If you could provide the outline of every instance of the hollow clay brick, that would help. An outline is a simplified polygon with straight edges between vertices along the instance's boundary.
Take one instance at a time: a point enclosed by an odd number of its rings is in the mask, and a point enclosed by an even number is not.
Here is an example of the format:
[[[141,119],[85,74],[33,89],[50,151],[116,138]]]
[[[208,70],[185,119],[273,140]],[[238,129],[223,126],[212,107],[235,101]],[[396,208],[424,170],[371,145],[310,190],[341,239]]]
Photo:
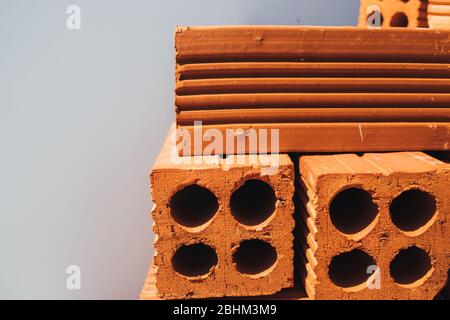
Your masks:
[[[411,0],[407,1],[395,0],[361,0],[359,19],[359,26],[363,27],[367,27],[368,18],[376,7],[380,10],[382,17],[382,22],[381,27],[407,27],[409,28],[426,27],[426,17],[427,3],[423,0]],[[404,14],[407,18],[407,25],[403,24],[406,21],[396,20],[396,14]]]
[[[358,77],[391,78],[400,77],[423,78],[449,78],[450,72],[448,64],[442,63],[391,63],[375,62],[369,63],[347,62],[299,62],[229,62],[189,64],[177,64],[176,69],[176,77],[177,81],[193,79],[221,78],[280,77]]]
[[[303,266],[299,271],[310,297],[318,299],[432,299],[445,285],[449,263],[449,222],[450,218],[449,207],[450,192],[449,165],[420,152],[406,152],[402,153],[385,153],[357,155],[353,154],[301,156],[299,160],[300,173],[299,186],[297,190],[297,222],[296,249]],[[407,190],[420,190],[430,195],[425,206],[403,203],[404,207],[392,205],[396,208],[402,208],[406,214],[401,222],[391,219],[390,208],[395,198]],[[343,253],[350,252],[355,249],[360,250],[371,256],[380,270],[381,280],[380,289],[368,289],[365,280],[370,276],[372,282],[374,275],[366,272],[367,262],[363,259],[348,260],[348,264],[343,263],[345,255],[335,258]],[[372,198],[372,203],[365,210],[361,209],[352,216],[347,215],[345,220],[340,220],[338,214],[348,214],[352,204],[361,203],[360,192],[352,188],[366,190]],[[404,264],[391,263],[400,250],[413,247],[421,248],[407,251],[412,258],[408,260],[408,255],[404,255],[395,262],[400,261]],[[429,213],[428,220],[414,212],[415,207],[421,207],[421,214]],[[347,192],[352,195],[344,201],[340,192]],[[411,201],[417,200],[417,193],[411,198],[405,198]],[[426,265],[427,255],[432,268]],[[397,280],[393,280],[390,269]],[[434,200],[436,208],[431,205]]]
[[[268,151],[282,152],[352,152],[430,150],[448,150],[450,139],[450,106],[449,81],[450,43],[448,31],[419,29],[376,29],[344,27],[248,26],[178,27],[175,34],[176,64],[175,108],[177,125],[191,134],[181,141],[194,148],[194,121],[202,121],[205,131],[211,129],[218,130],[225,136],[226,131],[254,129],[279,130],[280,148]],[[203,154],[210,141],[199,141],[204,144],[196,150],[183,150],[180,143],[180,153],[186,156]],[[229,150],[224,140],[223,154],[251,153],[251,150]],[[420,4],[417,0],[411,0],[408,5]]]
[[[156,235],[155,244],[156,287],[160,296],[165,299],[265,295],[272,294],[284,288],[293,287],[293,236],[292,232],[294,225],[293,215],[294,171],[293,165],[288,155],[280,155],[278,171],[272,175],[264,175],[261,164],[251,164],[247,156],[243,164],[239,164],[233,156],[226,159],[212,156],[206,157],[178,158],[175,152],[175,131],[173,126],[151,172],[151,192],[154,205],[152,215],[154,222],[153,229]],[[250,180],[264,181],[273,189],[275,210],[265,221],[246,225],[239,223],[232,214],[229,204],[233,192]],[[198,226],[179,219],[190,209],[188,205],[177,209],[177,223],[171,205],[171,199],[180,191],[191,185],[201,186],[212,192],[217,199],[218,207],[213,217]],[[217,256],[217,264],[204,274],[187,273],[183,275],[175,271],[172,263],[175,252],[184,245],[203,243],[212,248]],[[271,245],[276,251],[275,262],[259,273],[243,271],[238,273],[239,262],[232,259],[243,240],[259,239]],[[262,263],[265,257],[261,255],[253,258],[253,263]],[[200,261],[201,257],[193,255],[193,261]],[[254,200],[253,207],[259,203],[259,198]],[[193,202],[202,203],[203,199],[197,199]],[[177,161],[190,161],[190,163],[181,163]]]
[[[450,43],[447,30],[413,29],[403,28],[374,29],[351,27],[320,27],[286,26],[213,26],[208,27],[177,27],[175,34],[176,61],[178,65],[197,63],[232,62],[330,62],[409,62],[448,63],[450,59],[449,51]]]
[[[274,294],[265,296],[249,297],[238,297],[234,298],[235,300],[240,299],[244,300],[248,299],[269,300],[310,300],[306,294],[303,288],[286,288]],[[143,287],[139,296],[140,300],[162,300],[160,296],[156,287],[156,269],[155,264],[151,263],[146,277],[144,283]],[[226,298],[227,301],[232,298]]]

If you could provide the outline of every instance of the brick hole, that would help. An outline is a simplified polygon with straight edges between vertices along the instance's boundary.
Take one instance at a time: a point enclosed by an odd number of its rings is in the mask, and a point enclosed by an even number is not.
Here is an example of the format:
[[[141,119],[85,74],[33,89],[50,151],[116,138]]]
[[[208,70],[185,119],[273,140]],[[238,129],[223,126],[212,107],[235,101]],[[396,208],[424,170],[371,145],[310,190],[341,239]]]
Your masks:
[[[338,230],[345,234],[355,234],[362,231],[372,223],[377,216],[378,212],[378,206],[373,201],[371,194],[363,189],[352,187],[339,192],[332,200],[329,209],[331,221]]]
[[[278,256],[276,250],[268,243],[264,241],[256,239],[250,240],[244,240],[240,245],[238,249],[234,252],[233,257],[233,261],[235,265],[238,272],[245,274],[253,275],[258,274],[268,269],[276,263]]]
[[[431,260],[427,252],[422,249],[415,246],[411,246],[398,252],[394,259],[390,262],[390,273],[395,282],[399,284],[404,285],[411,284],[421,279],[430,271],[432,267]]]
[[[230,205],[231,213],[238,222],[244,225],[251,226],[255,226],[262,223],[270,217],[274,211],[277,199],[274,190],[269,184],[257,179],[246,180],[243,185],[233,192],[230,201]]]
[[[434,299],[437,300],[450,300],[450,268],[447,273],[447,281],[445,286],[444,287],[437,295]]]
[[[416,230],[424,226],[432,219],[436,212],[437,208],[436,201],[433,195],[424,191],[416,189],[412,189],[403,192],[392,201],[389,208],[392,221],[400,230],[408,232]]]
[[[171,215],[176,222],[185,227],[196,227],[204,224],[213,218],[219,207],[217,198],[210,190],[195,184],[184,187],[173,195],[169,204],[171,212]]]
[[[187,245],[182,245],[175,253],[172,258],[172,265],[174,270],[178,273],[184,276],[189,277],[196,277],[205,275],[209,273],[213,267],[217,266],[218,260],[217,255],[214,249],[207,245],[200,243],[195,244]]]
[[[380,27],[382,26],[384,21],[384,17],[380,9],[378,8],[376,8],[369,11],[366,17],[366,21],[368,26],[371,27]],[[379,21],[376,21],[377,17],[374,15],[379,15]],[[373,24],[370,22],[374,22]]]
[[[368,271],[369,266],[377,265],[376,264],[375,260],[367,253],[359,249],[354,249],[354,250],[340,254],[332,258],[328,271],[329,276],[331,281],[336,285],[343,288],[348,288],[357,286],[365,283],[372,274]]]
[[[391,19],[390,24],[391,27],[407,27],[409,23],[408,18],[405,13],[401,12],[396,12]]]

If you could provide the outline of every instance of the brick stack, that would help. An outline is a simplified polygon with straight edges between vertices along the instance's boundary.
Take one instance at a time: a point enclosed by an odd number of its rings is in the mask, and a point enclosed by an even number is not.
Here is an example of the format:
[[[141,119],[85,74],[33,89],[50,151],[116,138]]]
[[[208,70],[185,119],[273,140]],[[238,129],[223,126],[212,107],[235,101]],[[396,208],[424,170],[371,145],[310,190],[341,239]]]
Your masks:
[[[151,192],[154,205],[152,210],[155,256],[141,295],[142,299],[184,299],[228,297],[255,297],[273,299],[430,299],[445,296],[450,258],[450,163],[445,157],[450,145],[450,47],[449,32],[441,30],[377,30],[362,28],[263,27],[196,27],[176,29],[176,120],[151,171]],[[279,130],[279,150],[272,141],[267,145],[269,153],[278,151],[275,171],[271,170],[250,143],[242,149],[228,148],[228,141],[221,141],[225,155],[196,137],[195,121],[202,121],[203,128],[227,137],[228,129],[235,133],[231,138],[248,137],[250,129]],[[304,155],[305,151],[329,153]],[[432,156],[422,151],[436,151]]]
[[[450,29],[450,0],[429,0],[427,18],[429,27],[432,28]]]
[[[361,0],[359,19],[359,26],[364,27],[380,27],[385,28],[392,27],[415,28],[450,29],[450,0]]]

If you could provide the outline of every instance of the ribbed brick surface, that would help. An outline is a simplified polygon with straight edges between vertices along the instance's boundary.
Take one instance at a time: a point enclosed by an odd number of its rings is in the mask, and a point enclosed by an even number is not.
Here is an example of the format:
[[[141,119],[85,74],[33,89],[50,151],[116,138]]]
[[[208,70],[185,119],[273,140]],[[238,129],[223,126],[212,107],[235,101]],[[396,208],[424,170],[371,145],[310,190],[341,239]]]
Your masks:
[[[181,65],[196,63],[237,62],[295,62],[300,61],[327,62],[448,62],[449,46],[448,33],[438,30],[414,29],[397,29],[379,30],[351,27],[316,27],[294,26],[209,26],[205,27],[178,27],[175,34],[176,62]],[[370,50],[367,49],[370,42]]]
[[[398,0],[361,0],[359,20],[359,26],[363,27],[367,26],[368,19],[370,21],[375,10],[381,12],[382,20],[381,27],[406,27],[410,28],[427,27],[426,12],[427,14],[427,1],[423,0],[410,0],[406,1]]]

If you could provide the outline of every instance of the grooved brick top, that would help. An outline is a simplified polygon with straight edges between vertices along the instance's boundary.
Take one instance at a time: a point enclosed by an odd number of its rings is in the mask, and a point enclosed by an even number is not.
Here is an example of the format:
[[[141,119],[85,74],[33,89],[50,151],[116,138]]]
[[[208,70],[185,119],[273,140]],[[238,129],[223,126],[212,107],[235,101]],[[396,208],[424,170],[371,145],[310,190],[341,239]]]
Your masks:
[[[374,19],[373,15],[375,11],[379,11],[381,23],[380,27],[399,27],[408,28],[427,27],[427,0],[409,0],[405,1],[399,0],[361,0],[359,20],[359,26],[365,27],[373,18]]]
[[[151,176],[151,191],[154,204],[152,215],[154,222],[153,229],[156,235],[155,246],[156,284],[159,295],[165,299],[268,295],[293,286],[293,218],[294,168],[288,155],[280,155],[277,172],[264,171],[265,165],[256,157],[248,156],[239,158],[231,157],[224,159],[215,156],[205,157],[178,157],[175,151],[174,137],[175,131],[173,125],[165,144],[152,169]]]
[[[245,132],[249,129],[258,131],[265,130],[270,134],[276,131],[279,135],[279,142],[277,146],[279,153],[296,152],[356,152],[379,151],[428,150],[450,150],[450,122],[299,122],[287,123],[239,123],[225,124],[203,125],[202,129],[204,133],[211,129],[221,132],[222,137],[227,137],[227,130],[234,132],[240,131]],[[179,144],[180,152],[185,155],[201,154],[210,145],[209,141],[202,140],[197,144],[198,149],[194,149],[195,126],[180,126],[190,134],[182,140],[191,148],[185,148],[183,144]],[[238,150],[236,141],[231,152],[227,147],[227,140],[223,139],[221,149],[228,153],[249,153],[250,149],[247,142],[244,150]],[[266,139],[268,152],[272,152],[272,139]],[[250,141],[251,136],[243,136]],[[233,135],[230,140],[237,140]]]

